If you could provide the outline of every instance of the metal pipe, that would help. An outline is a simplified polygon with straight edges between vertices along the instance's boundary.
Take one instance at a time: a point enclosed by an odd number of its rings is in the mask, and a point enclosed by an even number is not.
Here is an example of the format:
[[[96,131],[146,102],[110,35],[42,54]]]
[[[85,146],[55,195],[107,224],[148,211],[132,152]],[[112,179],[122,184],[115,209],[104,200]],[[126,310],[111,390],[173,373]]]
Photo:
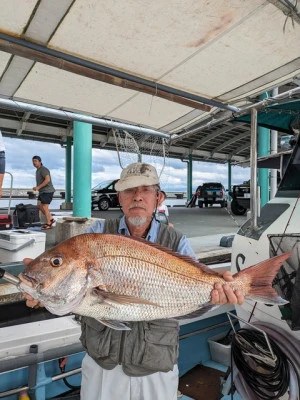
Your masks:
[[[250,191],[251,195],[250,199],[251,225],[252,229],[257,229],[257,109],[252,107],[251,112],[251,135],[250,158],[251,177],[250,182]]]
[[[51,378],[52,382],[71,376],[75,375],[76,374],[81,373],[82,369],[83,368],[78,368],[67,372],[56,375]],[[0,398],[6,397],[14,394],[21,393],[21,392],[26,390],[26,391],[30,389],[30,385],[28,386],[26,386],[18,388],[13,389],[3,392],[0,393]]]
[[[164,85],[136,76],[102,65],[89,61],[46,47],[42,45],[25,40],[18,37],[14,37],[0,32],[0,39],[27,49],[39,52],[39,53],[50,56],[58,60],[60,68],[63,68],[63,61],[64,61],[83,67],[91,69],[89,70],[97,71],[122,79],[152,88],[156,91],[161,91],[166,93],[170,93],[177,96],[223,109],[233,111],[237,111],[239,108],[210,99]],[[14,54],[13,49],[9,46],[5,46],[5,42],[1,44],[1,50]],[[46,60],[38,60],[46,64],[47,64]],[[22,57],[26,57],[25,53]]]
[[[21,393],[23,391],[27,391],[29,388],[29,386],[23,386],[25,387],[21,387],[9,390],[2,392],[0,392],[0,398],[7,397],[12,396],[10,395]]]
[[[180,340],[196,335],[212,330],[220,327],[229,325],[230,323],[229,321],[225,321],[225,322],[220,323],[198,330],[185,334],[179,336],[179,338]]]
[[[277,189],[277,169],[272,168],[274,169],[270,169],[270,199],[274,199]],[[278,131],[274,130],[271,130],[270,134],[270,154],[276,154],[278,150]],[[276,88],[272,90],[272,96],[274,96],[278,95],[278,88]]]
[[[36,363],[28,366],[28,385],[30,389],[30,393],[30,399],[35,400],[36,400],[36,394],[35,390],[33,390],[30,388],[34,388],[36,386],[38,379],[38,374],[39,374],[38,370],[38,366]],[[30,345],[29,352],[29,353],[33,354],[37,354],[38,352],[38,345],[34,344],[32,345]]]
[[[17,111],[26,111],[54,118],[60,118],[64,120],[84,122],[90,123],[96,126],[103,126],[109,128],[113,128],[131,131],[133,132],[166,138],[166,139],[170,139],[170,135],[166,133],[157,131],[149,128],[139,127],[139,126],[117,122],[101,118],[94,117],[71,112],[54,109],[42,106],[25,103],[8,99],[0,99],[0,106],[9,109]]]
[[[81,373],[82,369],[81,367],[64,373],[62,373],[53,377],[52,378],[52,382],[54,382],[61,379],[71,376],[76,374]]]
[[[57,348],[46,350],[45,352],[41,352],[37,354],[32,353],[17,357],[17,358],[1,360],[0,369],[0,373],[9,371],[29,366],[30,365],[59,358],[65,356],[78,353],[85,352],[85,350],[80,342],[65,346],[61,348]]]

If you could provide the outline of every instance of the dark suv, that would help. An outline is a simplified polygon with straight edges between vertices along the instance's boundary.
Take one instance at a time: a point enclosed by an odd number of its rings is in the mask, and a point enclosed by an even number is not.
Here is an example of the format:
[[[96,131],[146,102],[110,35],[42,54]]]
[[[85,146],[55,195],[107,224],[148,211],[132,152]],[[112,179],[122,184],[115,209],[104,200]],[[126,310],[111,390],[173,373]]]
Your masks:
[[[202,208],[204,204],[206,208],[208,205],[219,204],[223,209],[223,207],[227,207],[227,196],[226,191],[224,187],[221,183],[215,182],[207,182],[209,183],[205,183],[197,188],[198,200],[198,205],[201,209]]]
[[[92,210],[97,207],[101,211],[107,211],[111,207],[120,207],[115,187],[115,183],[119,180],[117,179],[115,180],[110,180],[102,182],[94,187],[92,190]]]

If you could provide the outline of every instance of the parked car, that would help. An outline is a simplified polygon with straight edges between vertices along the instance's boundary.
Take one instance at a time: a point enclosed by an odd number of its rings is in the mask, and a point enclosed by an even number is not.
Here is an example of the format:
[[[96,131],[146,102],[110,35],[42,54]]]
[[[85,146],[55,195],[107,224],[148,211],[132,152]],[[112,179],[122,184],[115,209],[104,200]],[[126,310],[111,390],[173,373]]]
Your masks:
[[[202,184],[204,185],[198,187],[196,192],[198,192],[198,205],[201,209],[202,208],[204,204],[206,208],[208,205],[219,204],[223,209],[223,207],[227,207],[227,195],[226,191],[224,187],[221,183],[215,182],[209,182],[207,183]]]
[[[107,211],[111,207],[120,207],[115,187],[115,183],[119,180],[117,179],[114,180],[110,180],[104,181],[97,185],[92,189],[92,210],[97,207],[101,211]]]
[[[238,185],[234,185],[229,193],[232,199],[231,204],[231,210],[233,214],[238,215],[243,215],[246,213],[247,209],[250,209],[250,185],[248,184],[242,184]]]

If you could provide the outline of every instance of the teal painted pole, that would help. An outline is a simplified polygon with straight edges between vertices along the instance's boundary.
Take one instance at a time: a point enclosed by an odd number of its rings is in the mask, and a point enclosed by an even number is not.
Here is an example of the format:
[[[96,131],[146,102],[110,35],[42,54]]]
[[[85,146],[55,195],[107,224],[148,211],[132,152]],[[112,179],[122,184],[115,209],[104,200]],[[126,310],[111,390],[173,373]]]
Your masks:
[[[82,217],[91,218],[91,170],[92,148],[92,126],[91,124],[75,121],[74,124],[74,164],[73,187],[74,185],[73,194],[73,215],[77,217]]]
[[[189,160],[187,164],[188,172],[188,178],[187,195],[187,201],[189,201],[191,199],[192,195],[192,179],[193,165],[193,161],[191,153],[189,156]]]
[[[231,181],[232,177],[231,176],[232,170],[231,161],[228,161],[228,190],[229,191],[227,192],[231,191],[231,183],[232,185]],[[229,193],[228,194],[228,200],[231,200],[231,195],[230,197]]]
[[[65,202],[67,203],[71,203],[71,181],[72,161],[72,138],[68,135],[66,142],[65,156],[66,158],[66,170],[65,189]]]
[[[258,168],[258,186],[260,186],[260,206],[263,207],[269,200],[269,169],[265,168]],[[258,157],[266,156],[266,155],[270,154],[270,130],[266,128],[258,126],[258,152],[257,150]],[[259,96],[259,100],[263,100],[264,98],[268,97],[268,93],[265,93]]]

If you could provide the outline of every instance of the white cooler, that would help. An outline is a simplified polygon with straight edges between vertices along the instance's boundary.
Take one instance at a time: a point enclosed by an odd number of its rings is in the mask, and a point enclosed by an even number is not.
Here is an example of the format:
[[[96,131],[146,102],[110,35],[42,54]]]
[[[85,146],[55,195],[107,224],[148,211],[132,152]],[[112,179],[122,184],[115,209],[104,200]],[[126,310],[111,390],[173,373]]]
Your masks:
[[[24,229],[20,230],[9,230],[0,232],[0,263],[5,263],[21,261],[25,258],[35,258],[45,251],[46,233],[44,232],[37,232]]]

